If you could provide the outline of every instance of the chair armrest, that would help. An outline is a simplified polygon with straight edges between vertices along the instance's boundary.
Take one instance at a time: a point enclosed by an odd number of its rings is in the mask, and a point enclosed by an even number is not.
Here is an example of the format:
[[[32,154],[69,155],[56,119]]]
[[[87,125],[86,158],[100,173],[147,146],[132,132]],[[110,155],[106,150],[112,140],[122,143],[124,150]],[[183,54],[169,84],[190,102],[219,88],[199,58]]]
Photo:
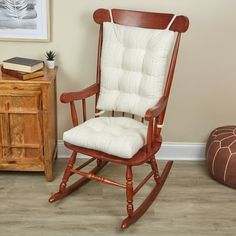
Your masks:
[[[99,89],[99,85],[98,84],[94,84],[80,91],[76,92],[63,93],[60,97],[60,101],[63,103],[68,103],[77,100],[81,100],[91,96],[97,93],[98,93]]]
[[[148,121],[152,120],[153,118],[158,117],[161,113],[166,107],[168,99],[166,98],[168,97],[162,96],[158,102],[155,106],[147,110],[147,111],[145,115],[145,120]]]

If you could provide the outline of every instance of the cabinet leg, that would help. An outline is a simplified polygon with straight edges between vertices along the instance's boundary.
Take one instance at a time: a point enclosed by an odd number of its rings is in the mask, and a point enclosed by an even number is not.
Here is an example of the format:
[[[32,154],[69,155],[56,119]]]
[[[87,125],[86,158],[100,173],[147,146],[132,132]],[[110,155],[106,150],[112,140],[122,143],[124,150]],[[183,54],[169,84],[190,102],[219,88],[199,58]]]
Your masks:
[[[50,182],[51,181],[53,180],[52,165],[52,163],[51,163],[45,166],[45,174],[46,180]]]
[[[48,160],[48,162],[46,156],[45,158],[46,160],[44,164],[45,166],[45,174],[47,181],[52,181],[54,179],[53,174],[53,167],[54,161],[56,161],[58,153],[57,148],[56,148],[53,155],[52,160]]]

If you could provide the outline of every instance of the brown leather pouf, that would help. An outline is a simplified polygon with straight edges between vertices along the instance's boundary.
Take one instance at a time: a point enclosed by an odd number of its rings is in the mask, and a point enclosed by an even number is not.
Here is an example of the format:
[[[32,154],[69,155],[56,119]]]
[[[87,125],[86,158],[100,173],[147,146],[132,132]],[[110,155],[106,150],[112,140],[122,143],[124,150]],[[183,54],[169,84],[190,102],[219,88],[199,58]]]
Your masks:
[[[220,127],[213,130],[209,137],[206,149],[206,157],[207,161],[208,169],[213,178],[222,183],[234,188],[236,188],[236,126],[223,126],[225,127]]]

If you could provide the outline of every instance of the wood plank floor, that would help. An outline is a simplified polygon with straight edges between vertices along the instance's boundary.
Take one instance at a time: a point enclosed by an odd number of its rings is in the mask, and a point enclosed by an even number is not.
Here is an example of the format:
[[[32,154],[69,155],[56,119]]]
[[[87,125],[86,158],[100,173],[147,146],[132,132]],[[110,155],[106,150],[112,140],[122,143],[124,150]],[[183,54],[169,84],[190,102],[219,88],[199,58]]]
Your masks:
[[[210,235],[218,236],[222,236],[226,235],[231,236],[236,235],[236,190],[229,188],[218,183],[211,179],[208,175],[205,168],[205,163],[201,161],[175,161],[174,165],[165,186],[152,206],[138,222],[124,231],[119,230],[120,224],[126,213],[125,193],[123,189],[117,188],[92,181],[72,195],[67,198],[56,203],[50,204],[47,201],[50,194],[56,191],[60,182],[65,164],[65,160],[61,159],[55,163],[55,180],[50,183],[45,181],[44,176],[38,173],[0,172],[0,236],[61,236],[78,235],[82,236],[91,235],[102,236],[111,235],[133,235],[137,236],[142,235],[156,235],[165,236],[169,235],[190,236]],[[110,164],[99,174],[123,182],[124,167]],[[138,182],[149,170],[149,165],[135,168],[135,176]],[[150,180],[145,188],[136,197],[136,203],[140,203],[144,198],[154,183]],[[160,161],[160,168],[165,163]]]

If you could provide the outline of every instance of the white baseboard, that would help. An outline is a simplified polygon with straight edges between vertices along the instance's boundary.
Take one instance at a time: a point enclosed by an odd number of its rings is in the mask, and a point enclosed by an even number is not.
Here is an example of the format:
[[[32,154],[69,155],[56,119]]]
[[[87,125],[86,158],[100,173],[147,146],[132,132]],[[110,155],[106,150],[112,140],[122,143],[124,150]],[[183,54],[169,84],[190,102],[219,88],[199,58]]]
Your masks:
[[[158,159],[169,160],[167,159],[174,160],[204,160],[205,158],[205,148],[206,144],[202,143],[185,143],[165,142],[167,143],[164,142],[161,147],[160,151],[157,154]]]
[[[65,147],[63,140],[58,140],[58,158],[68,158],[70,156],[71,152],[70,150]]]
[[[207,146],[203,143],[183,143],[169,142],[165,142],[167,143],[163,143],[161,148],[157,155],[157,158],[161,160],[204,160],[205,156],[205,146]],[[71,152],[64,145],[62,140],[58,140],[58,158],[67,158],[70,156]]]

